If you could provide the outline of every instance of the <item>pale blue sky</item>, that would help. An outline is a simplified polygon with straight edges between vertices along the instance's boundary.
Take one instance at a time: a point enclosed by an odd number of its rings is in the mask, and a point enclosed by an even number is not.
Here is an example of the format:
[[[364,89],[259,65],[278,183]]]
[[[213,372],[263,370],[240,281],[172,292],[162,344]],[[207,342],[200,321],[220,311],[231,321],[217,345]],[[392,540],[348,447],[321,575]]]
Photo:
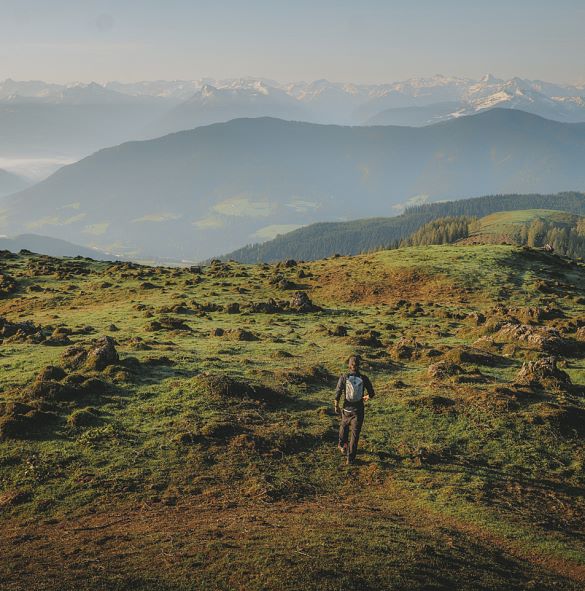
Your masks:
[[[263,0],[202,2],[193,0],[0,0],[0,78],[41,79],[53,82],[161,79],[193,79],[207,76],[216,78],[256,76],[288,81],[320,79],[376,83],[438,73],[476,78],[488,72],[500,77],[518,76],[560,82],[585,82],[585,0],[487,0],[480,2],[468,0],[353,0]]]

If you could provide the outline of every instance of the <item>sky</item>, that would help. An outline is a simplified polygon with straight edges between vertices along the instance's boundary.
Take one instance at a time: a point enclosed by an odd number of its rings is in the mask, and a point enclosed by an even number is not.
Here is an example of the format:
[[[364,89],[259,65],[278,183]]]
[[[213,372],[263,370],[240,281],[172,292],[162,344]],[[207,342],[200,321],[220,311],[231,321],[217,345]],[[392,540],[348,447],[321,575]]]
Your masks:
[[[563,83],[585,83],[585,0],[406,0],[239,0],[195,1],[191,0],[0,0],[0,77],[20,80],[39,79],[51,82],[127,81],[214,78],[262,77],[282,82],[323,79],[361,83],[379,83],[437,74],[477,78],[489,72],[501,78],[519,77]]]

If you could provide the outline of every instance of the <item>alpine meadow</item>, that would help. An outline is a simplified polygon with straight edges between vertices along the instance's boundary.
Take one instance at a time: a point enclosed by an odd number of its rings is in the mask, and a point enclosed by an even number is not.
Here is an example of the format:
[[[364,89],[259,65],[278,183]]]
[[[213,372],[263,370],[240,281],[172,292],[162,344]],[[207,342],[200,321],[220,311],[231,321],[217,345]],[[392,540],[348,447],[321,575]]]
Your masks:
[[[521,0],[484,6],[454,2],[310,2],[140,3],[0,0],[0,424],[0,591],[581,591],[585,586],[585,72],[583,68],[585,11],[577,0],[560,0],[557,7]]]

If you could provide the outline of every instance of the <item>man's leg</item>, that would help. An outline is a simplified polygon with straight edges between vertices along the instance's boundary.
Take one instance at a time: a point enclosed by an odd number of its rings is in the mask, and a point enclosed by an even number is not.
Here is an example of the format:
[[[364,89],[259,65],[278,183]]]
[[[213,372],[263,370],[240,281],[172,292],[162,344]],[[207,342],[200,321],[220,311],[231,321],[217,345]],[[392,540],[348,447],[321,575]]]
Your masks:
[[[357,453],[357,449],[361,430],[364,418],[364,413],[358,413],[352,417],[349,427],[349,439],[348,460],[350,463],[354,461]]]
[[[341,412],[339,432],[338,445],[342,448],[347,445],[348,437],[348,432],[349,426],[346,415],[342,410]]]

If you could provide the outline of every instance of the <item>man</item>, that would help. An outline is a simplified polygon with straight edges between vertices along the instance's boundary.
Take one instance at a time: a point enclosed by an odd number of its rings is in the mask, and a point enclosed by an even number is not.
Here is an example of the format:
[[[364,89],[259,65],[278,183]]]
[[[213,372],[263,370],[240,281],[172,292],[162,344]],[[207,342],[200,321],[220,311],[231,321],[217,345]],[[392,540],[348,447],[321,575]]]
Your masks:
[[[360,373],[360,356],[352,355],[348,360],[349,373],[340,376],[336,389],[334,404],[336,414],[340,413],[339,401],[343,393],[344,398],[341,413],[338,448],[342,454],[346,455],[347,464],[352,464],[356,456],[359,437],[364,418],[364,402],[375,396],[373,387],[368,377]]]

